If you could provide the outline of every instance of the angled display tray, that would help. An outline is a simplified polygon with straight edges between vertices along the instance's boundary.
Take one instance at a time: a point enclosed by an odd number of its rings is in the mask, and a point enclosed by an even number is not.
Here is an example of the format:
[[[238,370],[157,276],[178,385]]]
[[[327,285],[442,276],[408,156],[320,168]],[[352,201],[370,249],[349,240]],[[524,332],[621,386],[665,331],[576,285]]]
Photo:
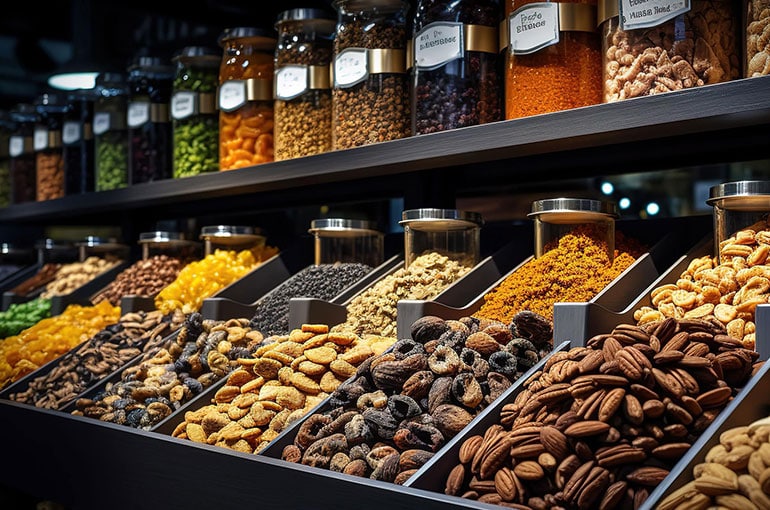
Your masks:
[[[54,316],[61,314],[69,305],[74,304],[89,306],[91,305],[90,298],[97,289],[101,289],[114,279],[120,272],[128,266],[128,262],[123,261],[103,272],[78,288],[67,294],[58,296],[51,297],[51,315]]]
[[[42,267],[39,263],[22,267],[10,274],[0,281],[0,290],[3,294],[2,302],[0,305],[0,310],[7,310],[11,303],[22,302],[29,300],[30,299],[23,299],[23,296],[17,296],[22,299],[16,300],[15,298],[17,295],[9,291],[36,274]]]
[[[736,427],[750,425],[753,421],[770,416],[770,398],[767,393],[770,383],[770,363],[765,363],[746,385],[706,429],[677,463],[666,478],[652,491],[646,501],[641,505],[640,510],[652,510],[671,493],[693,479],[693,467],[698,464],[704,462],[706,455],[711,448],[719,444],[720,435],[727,430]]]

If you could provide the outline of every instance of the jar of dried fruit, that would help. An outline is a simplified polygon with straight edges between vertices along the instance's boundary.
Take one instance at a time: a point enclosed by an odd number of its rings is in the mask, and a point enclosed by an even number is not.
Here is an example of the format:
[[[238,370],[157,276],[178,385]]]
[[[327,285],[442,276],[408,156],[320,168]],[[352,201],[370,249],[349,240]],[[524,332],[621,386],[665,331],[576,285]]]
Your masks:
[[[69,109],[65,115],[62,134],[65,182],[65,195],[84,193],[94,191],[94,145],[92,124],[94,103],[96,96],[94,90],[78,90],[71,92],[68,96]]]
[[[273,161],[274,157],[273,126],[273,86],[275,39],[259,28],[239,27],[225,30],[219,38],[219,43],[223,50],[219,73],[218,105],[220,110],[219,116],[220,170],[231,170]]]
[[[125,76],[121,73],[101,73],[96,79],[96,96],[94,107],[93,129],[94,133],[94,150],[95,190],[100,191],[112,190],[124,187],[128,184],[128,135],[127,126],[128,90]]]
[[[11,195],[11,204],[17,204],[36,200],[36,165],[33,138],[38,117],[34,104],[21,103],[11,110],[11,119],[14,123],[13,130],[9,140],[9,144]]]
[[[171,113],[173,129],[173,178],[180,178],[219,170],[219,150],[218,113],[216,109],[216,94],[218,83],[219,51],[213,48],[198,46],[190,46],[182,49],[173,59],[176,64],[176,75],[173,82],[173,93],[171,101]]]
[[[129,145],[129,183],[134,184],[170,178],[172,161],[172,129],[169,109],[175,68],[163,58],[156,56],[138,56],[128,70],[129,98],[127,114]]]
[[[332,119],[333,149],[342,149],[407,137],[411,134],[411,112],[409,104],[409,78],[406,65],[406,50],[409,38],[407,34],[406,19],[409,4],[402,0],[337,0],[332,4],[339,14],[334,42],[332,104],[333,115]]]
[[[34,131],[34,138],[33,142],[36,161],[36,201],[42,201],[64,197],[64,166],[62,132],[65,114],[68,108],[68,104],[65,97],[59,94],[47,93],[40,96],[35,103],[39,118]]]
[[[599,20],[602,39],[603,69],[603,102],[611,102],[732,80],[742,77],[739,38],[741,16],[732,0],[696,0],[685,2],[668,0],[657,2],[652,10],[646,3],[627,0],[600,0],[599,5]]]
[[[507,18],[502,26],[506,32],[501,39],[506,47],[505,96],[505,118],[511,119],[581,107],[601,103],[601,97],[601,56],[601,41],[596,26],[596,0],[585,0],[553,2],[538,2],[531,0],[506,0],[505,13]]]
[[[499,0],[422,0],[417,3],[413,27],[413,43],[412,131],[416,135],[497,121],[502,120],[502,79],[498,40],[498,27],[502,18],[502,7]]]
[[[332,42],[336,24],[333,16],[320,9],[290,9],[279,14],[275,27],[278,32],[278,41],[275,53],[275,102],[274,106],[275,120],[275,161],[283,160],[325,152],[331,150],[331,126],[332,110],[330,72],[330,65],[332,57]]]
[[[405,258],[405,263],[407,267],[416,259],[426,253],[435,252],[461,264],[467,267],[474,267],[480,260],[480,232],[483,221],[480,213],[450,209],[443,209],[423,208],[403,211],[400,223],[404,228]]]

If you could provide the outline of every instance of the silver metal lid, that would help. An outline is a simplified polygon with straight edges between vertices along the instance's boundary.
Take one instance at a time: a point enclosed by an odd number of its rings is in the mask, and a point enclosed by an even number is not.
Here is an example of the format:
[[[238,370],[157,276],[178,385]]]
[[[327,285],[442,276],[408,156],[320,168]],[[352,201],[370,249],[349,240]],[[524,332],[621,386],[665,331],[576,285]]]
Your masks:
[[[15,246],[11,243],[4,242],[0,244],[0,254],[7,255],[23,255],[32,253],[30,250],[21,248]]]
[[[251,240],[255,242],[264,238],[259,229],[248,226],[238,226],[216,225],[203,227],[201,230],[200,238],[206,240],[215,240],[220,244],[242,244]]]
[[[349,238],[377,235],[383,235],[380,231],[376,230],[374,222],[366,220],[335,218],[320,219],[312,220],[310,229],[307,232],[322,237],[351,237]]]
[[[737,181],[735,182],[723,183],[710,188],[709,197],[706,204],[732,210],[753,211],[761,211],[765,210],[770,211],[770,181]]]
[[[114,249],[124,249],[128,246],[117,242],[117,240],[113,238],[102,238],[94,236],[87,236],[83,241],[76,243],[76,246],[81,247],[97,248],[100,251],[106,251]]]
[[[59,241],[48,238],[36,241],[35,248],[41,250],[53,251],[60,250],[69,250],[74,249],[74,245],[68,242]]]
[[[402,219],[399,223],[414,229],[425,231],[444,231],[459,230],[473,228],[478,228],[483,224],[483,220],[480,214],[475,212],[461,211],[453,209],[443,209],[424,208],[418,209],[406,210],[402,212]]]
[[[154,231],[152,232],[145,232],[140,234],[138,243],[143,244],[155,244],[178,245],[183,245],[194,244],[194,241],[186,240],[182,234],[178,232],[164,231]]]
[[[595,221],[599,220],[604,221],[611,218],[615,219],[619,216],[617,204],[612,202],[590,199],[568,198],[562,197],[558,198],[539,200],[532,203],[531,212],[526,216],[539,218],[543,222],[556,223],[575,223]]]

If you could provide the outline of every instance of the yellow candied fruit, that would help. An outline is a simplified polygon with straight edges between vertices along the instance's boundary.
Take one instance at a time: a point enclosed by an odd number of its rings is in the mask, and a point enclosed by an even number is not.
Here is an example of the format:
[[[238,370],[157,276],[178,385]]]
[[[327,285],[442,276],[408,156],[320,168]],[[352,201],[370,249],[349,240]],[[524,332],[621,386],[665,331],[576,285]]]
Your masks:
[[[186,265],[179,273],[176,279],[156,296],[155,301],[156,308],[165,314],[180,310],[184,313],[191,313],[199,310],[205,298],[210,297],[223,288],[245,275],[263,262],[277,253],[277,248],[266,246],[261,246],[253,249],[237,251],[218,249],[202,259]]]
[[[6,338],[0,345],[0,388],[17,380],[48,362],[59,357],[105,328],[118,322],[120,317],[120,307],[112,305],[106,300],[92,306],[69,305],[62,314],[44,319],[17,335]]]

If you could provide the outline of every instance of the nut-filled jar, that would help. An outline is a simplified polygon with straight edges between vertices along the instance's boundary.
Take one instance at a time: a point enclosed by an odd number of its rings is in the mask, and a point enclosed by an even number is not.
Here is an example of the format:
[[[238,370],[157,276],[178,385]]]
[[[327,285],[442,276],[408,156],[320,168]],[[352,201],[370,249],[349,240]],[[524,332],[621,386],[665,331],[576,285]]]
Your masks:
[[[511,119],[564,110],[601,103],[601,60],[601,41],[596,25],[596,0],[586,0],[551,2],[536,2],[532,0],[506,0],[505,9],[506,19],[502,26],[506,32],[501,39],[506,47],[505,96],[505,118]]]
[[[182,233],[171,231],[153,231],[149,232],[140,233],[138,242],[142,249],[142,260],[147,260],[153,257],[163,255],[183,261],[188,261],[199,258],[201,253],[201,244],[194,241],[186,239]]]
[[[406,65],[406,50],[409,39],[406,26],[406,17],[409,4],[402,0],[336,0],[333,4],[338,14],[336,33],[334,40],[332,107],[332,145],[334,149],[343,149],[407,137],[411,135],[411,112],[409,104],[409,77]]]
[[[135,184],[170,178],[172,161],[172,128],[169,107],[173,85],[174,69],[165,59],[155,56],[139,56],[128,70],[129,98],[127,114],[129,145],[129,184]]]
[[[413,134],[417,135],[498,121],[502,119],[503,80],[498,41],[498,27],[502,18],[502,7],[499,0],[422,0],[417,3],[413,27],[413,49],[412,126]]]
[[[736,8],[736,3],[729,0],[694,0],[685,3],[673,0],[656,1],[654,10],[648,3],[626,0],[599,0],[599,20],[602,39],[603,71],[603,102],[610,102],[733,80],[741,77],[739,30],[741,17]]]
[[[64,116],[69,107],[65,97],[59,94],[47,93],[40,96],[36,102],[36,109],[39,115],[38,121],[35,126],[33,142],[36,162],[36,201],[42,201],[64,197],[64,166],[62,132],[64,121]]]
[[[254,250],[265,246],[266,238],[261,234],[259,230],[249,226],[212,225],[201,228],[200,238],[204,241],[204,251],[205,257],[220,249],[230,251]]]
[[[746,24],[744,35],[745,39],[746,56],[744,77],[755,77],[770,74],[770,0],[748,0],[748,4]]]
[[[9,140],[9,144],[11,196],[11,204],[17,204],[36,200],[36,165],[33,140],[35,127],[38,117],[34,105],[25,103],[21,103],[11,110],[11,119],[14,123],[13,131]]]
[[[125,187],[128,183],[128,131],[126,118],[128,106],[128,91],[125,74],[110,72],[100,74],[96,81],[96,97],[94,108],[93,128],[94,134],[94,159],[95,187],[96,191],[106,191]]]
[[[218,113],[216,109],[216,95],[218,83],[219,51],[213,48],[198,46],[190,46],[182,49],[173,59],[176,64],[176,75],[173,82],[173,93],[171,101],[171,113],[173,129],[173,178],[180,178],[219,170],[219,138]]]
[[[130,253],[130,247],[120,242],[114,238],[108,238],[96,236],[86,236],[83,240],[76,243],[75,244],[78,249],[78,259],[82,262],[91,257],[97,257],[112,262],[118,262],[128,260]]]
[[[0,207],[5,207],[11,204],[10,164],[10,160],[9,147],[10,137],[14,130],[14,124],[10,117],[10,112],[1,109],[0,114]]]
[[[574,198],[553,198],[533,201],[528,217],[533,218],[535,225],[535,258],[539,258],[545,253],[557,246],[560,239],[567,234],[574,233],[578,228],[585,235],[596,241],[597,245],[605,247],[610,265],[613,261],[615,250],[615,220],[618,216],[617,203],[590,199]]]
[[[79,90],[71,92],[68,96],[69,107],[65,115],[62,133],[65,182],[65,195],[79,194],[94,191],[94,145],[92,124],[93,120],[93,108],[96,97],[94,90]]]
[[[403,211],[400,223],[404,227],[405,263],[407,267],[416,259],[426,253],[434,252],[447,257],[451,260],[458,262],[467,267],[474,267],[480,261],[480,232],[483,221],[481,215],[475,212],[444,209],[423,208]]]
[[[251,27],[239,27],[225,30],[218,39],[223,52],[219,73],[218,105],[220,110],[219,116],[220,170],[225,171],[274,161],[274,143],[273,136],[274,120],[273,101],[274,55],[276,39],[263,30]]]
[[[714,243],[714,255],[720,259],[724,256],[742,256],[747,257],[753,254],[750,246],[734,246],[725,252],[725,244],[739,233],[743,236],[746,231],[758,232],[770,230],[770,181],[750,181],[746,180],[724,183],[711,187],[707,203],[713,207]],[[725,263],[724,259],[718,262]]]
[[[378,230],[372,221],[338,218],[313,219],[309,231],[314,237],[314,261],[315,265],[342,263],[361,263],[375,268],[383,262],[384,252],[384,234]]]
[[[275,57],[274,113],[275,117],[275,160],[279,161],[331,151],[331,126],[332,110],[330,68],[332,57],[332,44],[336,22],[332,16],[320,9],[291,9],[281,13],[275,25],[278,35]]]

